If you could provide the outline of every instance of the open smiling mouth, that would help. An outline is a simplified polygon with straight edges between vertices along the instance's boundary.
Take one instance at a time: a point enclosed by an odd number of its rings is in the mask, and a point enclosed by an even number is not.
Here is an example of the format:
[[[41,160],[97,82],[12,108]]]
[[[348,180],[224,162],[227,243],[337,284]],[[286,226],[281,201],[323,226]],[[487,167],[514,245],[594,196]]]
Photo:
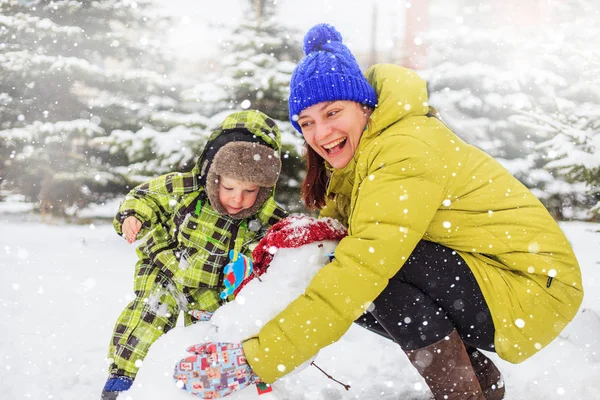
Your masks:
[[[323,146],[322,147],[329,156],[334,155],[340,152],[344,147],[347,141],[347,138],[344,138],[340,139]]]

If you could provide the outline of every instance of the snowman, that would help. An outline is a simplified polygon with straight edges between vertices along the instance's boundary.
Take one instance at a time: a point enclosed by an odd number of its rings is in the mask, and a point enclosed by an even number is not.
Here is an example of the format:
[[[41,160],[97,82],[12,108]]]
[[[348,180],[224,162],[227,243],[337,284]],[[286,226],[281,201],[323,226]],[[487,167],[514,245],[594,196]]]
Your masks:
[[[224,396],[231,400],[336,399],[375,398],[381,399],[386,392],[395,398],[402,393],[410,393],[415,400],[414,382],[409,389],[401,378],[403,373],[414,376],[408,363],[402,369],[402,353],[396,344],[355,325],[337,342],[320,351],[315,357],[272,385],[265,384],[247,368],[240,343],[246,338],[256,335],[264,324],[275,317],[303,292],[319,269],[330,261],[337,244],[347,233],[346,228],[336,220],[328,218],[318,219],[302,215],[288,217],[273,226],[253,251],[253,271],[235,291],[235,300],[224,305],[213,314],[196,314],[202,321],[188,327],[179,326],[160,338],[152,347],[132,388],[119,396],[118,400],[191,399],[220,398]],[[384,368],[386,358],[400,367],[390,370]],[[365,384],[365,376],[377,374],[377,381]],[[351,382],[357,383],[353,389]]]

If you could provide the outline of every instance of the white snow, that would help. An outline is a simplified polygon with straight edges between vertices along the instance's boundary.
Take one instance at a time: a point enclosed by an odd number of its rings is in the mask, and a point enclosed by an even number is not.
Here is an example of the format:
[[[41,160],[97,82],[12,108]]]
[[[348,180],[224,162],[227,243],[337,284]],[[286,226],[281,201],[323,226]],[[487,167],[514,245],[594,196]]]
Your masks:
[[[40,224],[37,216],[18,214],[0,214],[0,221],[0,351],[0,398],[5,399],[98,399],[107,374],[106,352],[114,322],[124,306],[133,298],[132,285],[135,257],[134,248],[113,232],[109,224],[70,226]],[[505,375],[508,399],[599,399],[600,395],[600,258],[598,252],[600,224],[573,222],[561,225],[572,242],[581,265],[586,293],[582,307],[575,319],[552,344],[530,359],[519,365],[510,364],[490,355]],[[424,384],[397,345],[354,325],[340,341],[320,351],[314,362],[335,378],[352,386],[348,392],[311,366],[282,379],[275,384],[273,393],[258,397],[252,387],[228,398],[232,400],[256,399],[325,400],[358,399],[365,400],[428,399]],[[185,347],[204,342],[216,323],[226,327],[226,319],[235,320],[239,331],[222,332],[224,340],[236,340],[268,321],[268,314],[274,312],[275,298],[286,301],[282,296],[293,297],[307,283],[309,267],[315,267],[320,253],[326,251],[312,245],[293,250],[280,250],[263,282],[253,282],[242,291],[239,301],[219,310],[212,322],[187,328],[178,327],[157,342],[143,364],[134,388],[120,396],[120,400],[195,399],[177,388],[170,377],[176,361],[186,356]]]

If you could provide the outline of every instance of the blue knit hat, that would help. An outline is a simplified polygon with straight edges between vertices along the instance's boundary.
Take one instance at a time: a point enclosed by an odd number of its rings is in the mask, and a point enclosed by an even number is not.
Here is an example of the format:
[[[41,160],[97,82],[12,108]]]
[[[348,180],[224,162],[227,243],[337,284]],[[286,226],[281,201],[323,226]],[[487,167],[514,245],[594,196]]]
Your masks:
[[[290,120],[293,126],[301,133],[301,129],[297,122],[299,113],[303,110],[315,104],[325,101],[349,100],[374,107],[377,103],[377,95],[361,71],[355,58],[348,48],[342,42],[342,35],[330,24],[318,24],[309,30],[304,39],[303,50],[306,56],[296,67],[293,72],[290,85],[289,110]]]

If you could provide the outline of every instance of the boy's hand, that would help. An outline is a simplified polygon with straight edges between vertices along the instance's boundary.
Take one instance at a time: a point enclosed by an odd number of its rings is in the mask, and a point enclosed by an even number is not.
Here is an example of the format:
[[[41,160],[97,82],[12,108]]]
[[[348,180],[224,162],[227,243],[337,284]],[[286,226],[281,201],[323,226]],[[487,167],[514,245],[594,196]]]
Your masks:
[[[123,235],[127,242],[131,244],[135,242],[143,224],[134,216],[128,216],[124,221],[122,225],[122,229]]]
[[[237,343],[208,342],[204,344],[199,344],[190,347],[186,350],[194,355],[182,359],[175,365],[173,377],[178,387],[202,399],[211,399],[225,397],[237,391],[260,381],[247,363],[241,344]]]
[[[224,267],[224,277],[223,281],[225,288],[220,295],[221,299],[225,299],[232,294],[239,287],[242,282],[252,274],[253,268],[252,262],[249,258],[231,249],[229,256],[231,262]]]

